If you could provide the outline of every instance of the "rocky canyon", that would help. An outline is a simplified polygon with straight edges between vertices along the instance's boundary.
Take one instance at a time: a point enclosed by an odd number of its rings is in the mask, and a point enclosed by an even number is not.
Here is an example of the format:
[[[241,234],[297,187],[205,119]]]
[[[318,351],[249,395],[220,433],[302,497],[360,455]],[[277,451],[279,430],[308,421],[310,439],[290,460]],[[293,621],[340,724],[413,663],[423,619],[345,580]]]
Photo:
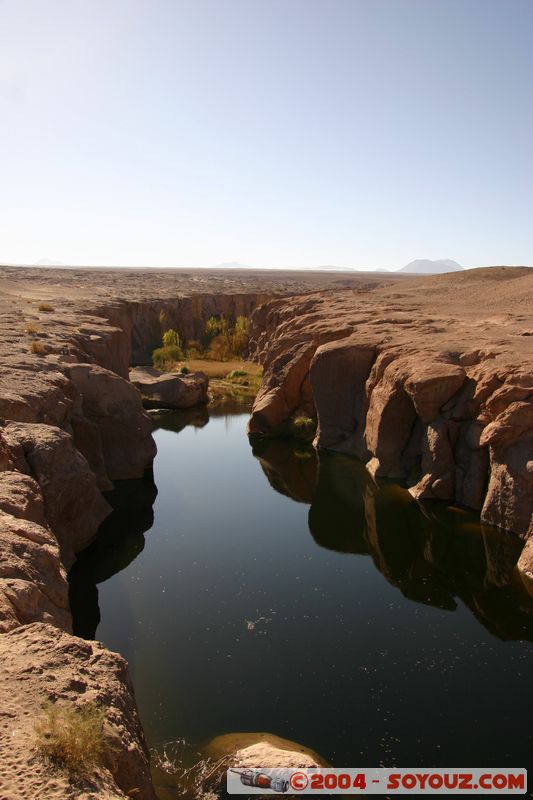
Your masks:
[[[156,454],[150,418],[143,406],[141,393],[130,377],[130,368],[147,367],[165,329],[173,327],[185,338],[199,338],[210,316],[251,318],[250,355],[264,367],[264,378],[248,424],[252,440],[266,441],[289,434],[299,419],[315,430],[314,445],[319,451],[335,451],[363,462],[371,485],[385,478],[403,484],[420,504],[440,501],[476,510],[491,531],[491,569],[498,571],[498,541],[507,560],[505,538],[512,531],[525,542],[515,576],[533,594],[533,269],[494,267],[423,278],[393,275],[225,270],[80,270],[1,267],[0,272],[0,512],[3,524],[0,533],[0,795],[11,798],[118,797],[154,798],[149,757],[125,660],[100,644],[73,637],[66,573],[112,509],[106,496],[116,481],[141,478],[149,472]],[[69,702],[78,707],[97,701],[106,710],[105,730],[116,754],[111,763],[96,771],[90,792],[63,772],[49,770],[35,748],[32,725],[47,700]],[[206,386],[186,388],[190,396],[205,401]],[[137,385],[148,384],[146,371],[137,373]],[[328,514],[315,501],[314,514]],[[364,546],[372,551],[371,536]]]

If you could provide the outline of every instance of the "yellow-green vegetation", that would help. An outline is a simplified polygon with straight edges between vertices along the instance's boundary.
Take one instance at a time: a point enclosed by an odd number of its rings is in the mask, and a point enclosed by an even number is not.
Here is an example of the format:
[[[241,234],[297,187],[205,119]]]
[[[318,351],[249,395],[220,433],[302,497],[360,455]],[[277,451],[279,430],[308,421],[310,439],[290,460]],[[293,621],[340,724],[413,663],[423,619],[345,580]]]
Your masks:
[[[36,745],[42,755],[60,766],[64,766],[69,772],[86,774],[105,762],[110,754],[105,740],[103,728],[104,722],[104,711],[93,702],[79,708],[67,702],[48,703],[44,706],[42,715],[34,722]]]
[[[173,329],[169,329],[163,334],[162,341],[164,347],[177,347],[181,349],[181,345],[180,338],[179,334]]]
[[[46,349],[44,345],[40,341],[36,340],[35,340],[31,342],[30,347],[31,352],[35,354],[43,355],[46,353]]]
[[[301,415],[293,418],[291,425],[291,432],[293,436],[303,439],[308,441],[313,438],[316,430],[316,421],[309,417]]]
[[[53,306],[51,304],[43,302],[38,305],[38,310],[42,312],[52,312],[55,310]]]
[[[238,316],[234,322],[222,315],[210,317],[206,323],[202,339],[187,339],[179,332],[171,328],[165,330],[162,336],[162,345],[154,350],[152,355],[153,365],[159,370],[184,374],[196,371],[202,371],[207,374],[210,380],[210,392],[212,397],[253,398],[257,393],[262,379],[262,368],[255,364],[242,360],[249,344],[248,319],[244,316]],[[166,321],[165,312],[161,311],[159,317],[162,328]]]
[[[160,347],[153,351],[152,358],[154,367],[163,371],[171,371],[182,358],[183,354],[180,348],[175,346]]]
[[[188,341],[177,331],[171,328],[162,333],[162,346],[153,350],[152,359],[155,367],[164,371],[173,371],[180,362],[185,359],[222,361],[223,362],[242,358],[247,349],[249,340],[248,327],[248,318],[239,315],[233,323],[223,315],[217,317],[213,316],[208,319],[206,323],[202,340],[192,339]],[[159,317],[161,325],[165,325],[166,319],[165,311],[161,311]]]
[[[233,326],[223,314],[219,317],[210,317],[206,324],[205,335],[207,341],[205,348],[206,356],[215,360],[224,361],[238,357],[242,357],[248,346],[249,339],[248,326],[248,318],[238,315]]]
[[[261,384],[262,376],[262,369],[258,368],[252,372],[244,369],[235,369],[229,372],[225,377],[225,381],[230,383],[235,390],[250,394],[256,395]]]

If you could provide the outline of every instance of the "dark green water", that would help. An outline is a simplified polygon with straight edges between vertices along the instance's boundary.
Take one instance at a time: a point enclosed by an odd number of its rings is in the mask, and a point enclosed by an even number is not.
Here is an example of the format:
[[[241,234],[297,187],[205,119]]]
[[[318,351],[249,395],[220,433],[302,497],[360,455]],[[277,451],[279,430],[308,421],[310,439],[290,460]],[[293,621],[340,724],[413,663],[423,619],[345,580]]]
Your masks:
[[[512,576],[519,549],[516,538],[481,529],[473,514],[438,506],[424,515],[404,491],[386,482],[377,489],[357,461],[324,453],[317,462],[314,451],[275,440],[252,449],[244,431],[248,414],[221,410],[214,416],[167,413],[158,417],[155,487],[149,480],[124,483],[115,494],[116,512],[103,524],[99,540],[82,554],[70,577],[76,632],[99,640],[128,659],[145,732],[151,745],[183,737],[196,746],[219,734],[241,731],[268,731],[314,748],[335,766],[529,766],[533,747],[529,708],[533,670],[533,604]]]

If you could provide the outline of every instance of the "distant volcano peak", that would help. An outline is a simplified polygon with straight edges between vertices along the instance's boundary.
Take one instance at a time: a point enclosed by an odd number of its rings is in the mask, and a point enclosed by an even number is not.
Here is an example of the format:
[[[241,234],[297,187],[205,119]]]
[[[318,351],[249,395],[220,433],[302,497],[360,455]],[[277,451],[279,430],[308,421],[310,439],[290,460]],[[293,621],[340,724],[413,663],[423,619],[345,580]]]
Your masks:
[[[403,267],[398,271],[415,274],[439,274],[458,271],[462,271],[463,267],[456,261],[449,259],[441,259],[437,260],[425,259],[416,259]]]

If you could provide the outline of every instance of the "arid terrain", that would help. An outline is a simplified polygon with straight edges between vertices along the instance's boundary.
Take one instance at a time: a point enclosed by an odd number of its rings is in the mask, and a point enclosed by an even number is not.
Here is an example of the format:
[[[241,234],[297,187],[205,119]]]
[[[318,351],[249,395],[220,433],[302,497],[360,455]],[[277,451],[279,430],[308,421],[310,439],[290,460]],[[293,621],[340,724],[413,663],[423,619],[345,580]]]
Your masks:
[[[527,589],[533,574],[533,472],[533,268],[493,267],[431,277],[362,273],[219,270],[81,270],[2,267],[0,271],[0,512],[3,521],[0,545],[0,798],[124,797],[154,798],[147,751],[124,659],[99,645],[72,637],[66,572],[111,509],[102,493],[111,489],[115,480],[141,477],[155,456],[151,422],[128,375],[131,365],[147,365],[165,327],[173,326],[185,338],[198,337],[210,315],[251,316],[251,355],[265,370],[250,422],[250,433],[265,437],[285,434],[298,419],[317,423],[315,446],[359,457],[375,480],[385,476],[403,482],[418,500],[455,502],[479,511],[484,523],[519,534],[526,543],[517,568]],[[35,745],[32,725],[47,700],[63,700],[81,707],[90,700],[105,705],[107,733],[116,757],[96,770],[90,785],[43,763]]]

